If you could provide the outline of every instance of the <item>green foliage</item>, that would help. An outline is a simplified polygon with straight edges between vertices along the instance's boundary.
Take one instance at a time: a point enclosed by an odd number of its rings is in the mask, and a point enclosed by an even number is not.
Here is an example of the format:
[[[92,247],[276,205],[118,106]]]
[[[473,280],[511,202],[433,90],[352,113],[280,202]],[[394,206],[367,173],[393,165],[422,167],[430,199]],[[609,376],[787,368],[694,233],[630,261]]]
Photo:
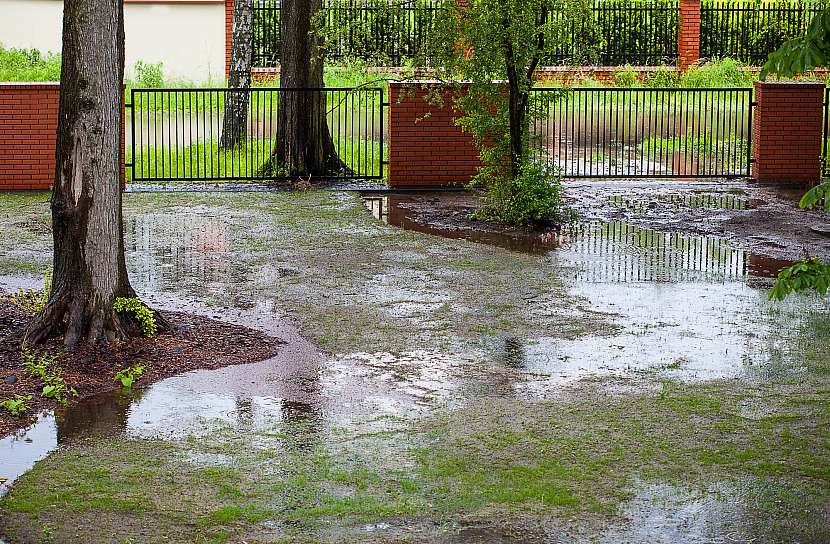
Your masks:
[[[818,258],[813,258],[804,261],[800,261],[789,267],[782,270],[779,274],[775,285],[769,293],[769,298],[780,301],[785,299],[790,293],[798,293],[809,290],[815,291],[821,296],[825,295],[830,284],[830,263],[825,262]]]
[[[134,65],[134,70],[135,82],[138,87],[147,88],[160,88],[164,86],[163,67],[163,63],[149,63],[139,60]]]
[[[618,87],[635,87],[639,86],[639,81],[636,72],[630,69],[626,69],[628,70],[614,73],[614,85]]]
[[[0,46],[0,82],[29,82],[60,81],[61,59],[59,54],[50,53],[44,56],[41,52],[35,49],[4,49]]]
[[[823,10],[814,17],[805,35],[788,40],[782,44],[778,50],[770,54],[760,73],[760,78],[764,80],[771,73],[781,77],[791,77],[803,72],[830,65],[830,8]]]
[[[118,297],[113,304],[113,310],[117,312],[132,316],[140,326],[142,333],[145,337],[153,337],[157,332],[157,325],[153,311],[148,308],[139,298],[124,298]]]
[[[716,60],[701,66],[692,67],[680,77],[680,86],[688,88],[739,88],[750,87],[754,78],[751,72],[741,70],[743,65],[739,61],[728,59]]]
[[[44,285],[41,291],[35,291],[31,289],[27,290],[19,289],[18,292],[10,297],[12,304],[29,314],[33,315],[42,311],[51,295],[52,287],[52,274],[48,273],[44,275]]]
[[[562,199],[562,189],[559,176],[548,172],[542,164],[527,162],[522,165],[519,175],[505,180],[499,183],[492,183],[485,200],[485,207],[476,214],[477,218],[495,221],[510,225],[534,228],[547,223],[562,221],[565,215]]]
[[[143,365],[135,365],[135,366],[122,369],[115,374],[114,379],[116,382],[120,382],[123,388],[127,389],[131,389],[136,380],[142,375],[145,369]]]
[[[830,182],[826,181],[817,185],[808,191],[802,198],[800,202],[800,207],[804,209],[812,209],[820,205],[824,208],[825,211],[830,211],[830,186]]]
[[[31,376],[39,380],[43,385],[41,394],[43,397],[52,399],[61,404],[67,404],[69,396],[77,396],[77,391],[73,388],[68,386],[62,376],[62,369],[56,364],[61,354],[53,355],[44,354],[40,355],[35,354],[28,346],[24,345],[22,349],[23,365]]]
[[[30,406],[26,402],[33,400],[31,395],[26,396],[16,395],[13,399],[6,399],[0,402],[0,409],[3,409],[10,413],[11,416],[15,417],[19,417],[29,410]]]

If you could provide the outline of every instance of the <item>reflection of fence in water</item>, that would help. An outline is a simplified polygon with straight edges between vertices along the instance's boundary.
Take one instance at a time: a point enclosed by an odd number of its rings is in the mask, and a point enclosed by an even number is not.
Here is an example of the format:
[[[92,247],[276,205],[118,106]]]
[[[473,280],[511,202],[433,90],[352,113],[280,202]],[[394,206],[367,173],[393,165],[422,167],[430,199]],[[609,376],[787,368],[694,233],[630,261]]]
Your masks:
[[[630,198],[620,195],[608,196],[608,202],[614,206],[628,209],[635,212],[643,212],[651,208],[655,201],[665,202],[677,209],[689,208],[702,209],[745,210],[749,207],[748,198],[733,194],[667,194],[665,195],[656,195],[650,198]]]
[[[134,263],[135,269],[130,271],[130,277],[136,287],[149,288],[167,286],[186,280],[196,280],[200,283],[226,282],[233,273],[233,260],[230,253],[232,235],[228,224],[218,218],[193,215],[175,215],[145,214],[137,216],[129,221],[126,234],[127,249],[130,254],[130,263]]]
[[[564,259],[575,265],[577,279],[581,281],[601,283],[652,281],[663,281],[667,282],[730,279],[741,278],[747,274],[747,256],[745,252],[730,247],[726,241],[718,238],[690,236],[671,232],[667,233],[641,228],[622,222],[579,224],[565,230],[562,235]]]

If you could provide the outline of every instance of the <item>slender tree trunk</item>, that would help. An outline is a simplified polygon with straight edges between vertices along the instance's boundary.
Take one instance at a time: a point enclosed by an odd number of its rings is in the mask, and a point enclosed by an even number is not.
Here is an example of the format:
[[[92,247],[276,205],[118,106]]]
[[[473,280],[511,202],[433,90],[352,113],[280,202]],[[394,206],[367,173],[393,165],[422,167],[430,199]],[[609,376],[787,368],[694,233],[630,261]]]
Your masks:
[[[321,0],[281,0],[281,59],[280,74],[282,91],[278,108],[278,120],[279,134],[271,159],[266,167],[271,173],[291,177],[332,175],[347,169],[339,159],[330,135],[326,118],[327,102],[323,87],[323,61],[321,39],[311,23],[321,7]]]
[[[232,88],[249,89],[251,84],[251,72],[253,60],[253,5],[252,0],[234,0],[233,29],[228,87]],[[226,92],[222,135],[220,141],[220,148],[225,149],[232,148],[245,139],[250,96],[250,92]]]
[[[517,84],[511,81],[509,85],[509,118],[510,156],[511,176],[514,178],[519,175],[521,167],[521,163],[525,157],[526,151],[526,140],[525,136],[528,132],[527,119],[527,112],[528,92],[522,92]]]
[[[123,5],[122,0],[66,0],[64,6],[62,70],[56,157],[56,175],[51,203],[54,244],[54,265],[52,293],[43,311],[36,316],[26,330],[25,341],[34,344],[56,334],[65,333],[64,342],[70,349],[82,341],[92,343],[121,338],[127,334],[127,326],[112,309],[114,298],[136,296],[129,282],[125,263],[121,198],[124,46]]]

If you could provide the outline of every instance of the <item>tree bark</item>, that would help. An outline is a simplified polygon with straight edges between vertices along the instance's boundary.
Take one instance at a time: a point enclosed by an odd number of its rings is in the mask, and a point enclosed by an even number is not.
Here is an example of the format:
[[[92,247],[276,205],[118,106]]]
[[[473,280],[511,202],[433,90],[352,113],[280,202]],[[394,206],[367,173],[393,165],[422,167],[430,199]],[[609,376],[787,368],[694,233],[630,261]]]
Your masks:
[[[125,259],[121,199],[124,48],[123,5],[122,0],[66,0],[64,6],[62,67],[56,159],[56,174],[51,203],[54,245],[52,293],[46,305],[27,327],[24,340],[32,345],[63,331],[65,345],[71,349],[83,340],[92,343],[126,337],[128,327],[112,309],[115,298],[136,296],[128,280]]]
[[[282,89],[278,109],[278,122],[279,132],[276,145],[269,163],[264,168],[271,173],[293,178],[305,176],[325,176],[339,173],[348,169],[339,158],[330,135],[326,117],[327,109],[326,95],[323,91],[323,59],[320,34],[313,27],[313,18],[321,8],[321,0],[283,0],[281,6],[281,54],[280,76]]]
[[[233,29],[228,87],[239,89],[249,89],[251,84],[251,72],[253,60],[253,5],[252,0],[234,0]],[[220,148],[225,149],[231,149],[246,138],[247,121],[250,97],[250,92],[227,92],[225,98],[225,104],[222,135],[220,141]]]

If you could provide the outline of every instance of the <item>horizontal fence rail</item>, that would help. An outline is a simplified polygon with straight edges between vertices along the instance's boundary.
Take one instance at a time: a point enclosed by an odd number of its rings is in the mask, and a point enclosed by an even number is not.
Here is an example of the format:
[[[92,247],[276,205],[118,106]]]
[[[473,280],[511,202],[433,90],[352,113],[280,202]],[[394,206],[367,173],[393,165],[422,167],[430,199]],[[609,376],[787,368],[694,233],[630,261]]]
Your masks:
[[[279,145],[285,130],[278,113],[280,101],[307,101],[312,113],[305,133],[328,133],[334,152],[329,152],[324,171],[312,177],[323,179],[382,179],[384,174],[384,90],[377,88],[348,89],[344,88],[306,89],[254,88],[248,89],[206,88],[202,89],[133,89],[130,93],[130,112],[126,129],[127,145],[127,179],[134,181],[213,181],[282,179]],[[243,127],[237,127],[242,135],[241,141],[232,147],[223,145],[225,113],[235,101],[245,98],[249,106]]]
[[[806,2],[785,0],[761,0],[750,2],[743,2],[736,0],[701,0],[700,54],[703,59],[711,59],[728,57],[753,65],[760,65],[766,62],[768,55],[776,50],[785,40],[804,34],[813,17],[828,4],[821,0],[815,0]]]
[[[752,103],[752,89],[668,89],[632,88],[584,88],[572,89],[541,88],[532,90],[530,103],[531,123],[531,140],[536,160],[549,165],[566,177],[744,177],[750,176],[750,154]]]

